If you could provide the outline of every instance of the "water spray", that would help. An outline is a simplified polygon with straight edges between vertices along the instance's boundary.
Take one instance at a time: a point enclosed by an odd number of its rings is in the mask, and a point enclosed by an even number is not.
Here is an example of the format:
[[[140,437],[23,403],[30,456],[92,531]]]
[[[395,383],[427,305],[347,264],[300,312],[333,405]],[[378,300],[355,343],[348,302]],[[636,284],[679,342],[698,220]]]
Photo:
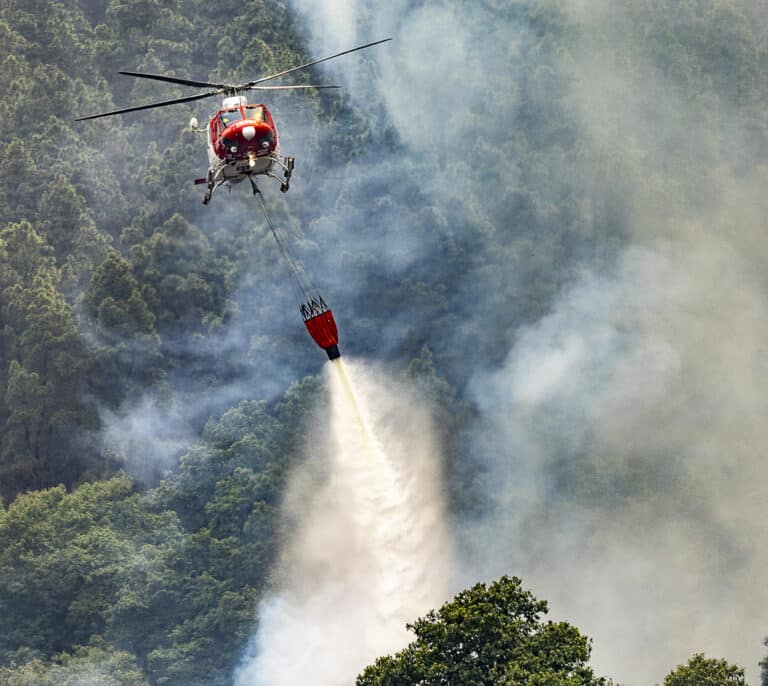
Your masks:
[[[403,648],[412,638],[404,625],[445,601],[451,588],[452,558],[445,517],[439,449],[428,410],[402,386],[355,360],[336,359],[325,368],[331,402],[308,437],[307,460],[293,474],[284,501],[284,519],[289,532],[273,579],[275,590],[259,607],[260,627],[252,642],[251,653],[234,676],[236,686],[293,686],[300,683],[329,686],[354,683],[354,676],[377,657]]]

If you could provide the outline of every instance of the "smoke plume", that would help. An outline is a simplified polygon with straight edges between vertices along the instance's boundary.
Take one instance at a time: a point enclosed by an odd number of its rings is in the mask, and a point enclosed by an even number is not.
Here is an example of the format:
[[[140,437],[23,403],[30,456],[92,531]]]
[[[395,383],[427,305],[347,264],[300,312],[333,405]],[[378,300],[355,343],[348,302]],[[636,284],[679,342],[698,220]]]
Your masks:
[[[330,407],[319,409],[315,429],[307,444],[307,460],[293,476],[285,504],[286,531],[285,546],[274,582],[274,591],[259,607],[260,626],[252,647],[252,656],[239,668],[235,682],[240,686],[312,684],[333,686],[350,683],[356,673],[379,655],[402,648],[408,641],[405,623],[446,600],[452,567],[450,539],[446,530],[438,447],[427,411],[407,392],[360,362],[338,361],[327,365],[326,376],[330,389]]]
[[[487,449],[493,515],[471,531],[471,544],[502,570],[513,565],[562,614],[595,638],[595,666],[628,683],[653,683],[697,650],[744,664],[751,681],[756,679],[768,594],[760,579],[768,559],[768,543],[762,525],[768,515],[768,502],[763,494],[766,398],[764,390],[768,317],[764,275],[765,257],[765,167],[754,154],[761,142],[750,130],[747,106],[716,90],[708,107],[701,100],[703,89],[717,74],[689,81],[651,59],[655,34],[639,35],[632,28],[634,8],[584,2],[570,10],[582,37],[573,50],[574,112],[592,149],[593,163],[614,171],[615,194],[625,189],[623,219],[631,240],[606,269],[587,269],[558,299],[551,314],[521,331],[503,366],[477,374],[473,393],[484,414],[477,441]],[[505,550],[491,542],[502,532]],[[692,17],[682,17],[687,29],[695,30]]]
[[[424,266],[423,273],[408,263],[407,276],[452,285],[445,308],[456,315],[430,341],[455,381],[469,379],[469,395],[480,412],[465,458],[474,463],[487,514],[465,524],[464,581],[517,572],[561,615],[593,637],[595,668],[628,683],[653,683],[697,650],[742,663],[754,681],[765,625],[766,590],[760,580],[768,555],[768,542],[761,526],[768,514],[763,491],[768,317],[765,289],[766,152],[757,23],[765,15],[761,3],[745,0],[724,4],[701,1],[653,9],[649,3],[586,0],[498,3],[313,3],[295,0],[312,28],[313,48],[320,55],[337,46],[336,35],[354,43],[394,34],[392,48],[370,56],[374,69],[339,62],[330,66],[364,108],[384,108],[408,147],[408,155],[367,160],[358,179],[344,183],[342,204],[328,213],[337,235],[382,246],[392,273],[403,276],[398,246]],[[389,173],[395,159],[399,166],[390,186],[418,181],[418,200],[438,218],[423,232],[406,201],[361,225],[346,207],[372,199],[364,180]],[[419,300],[400,300],[399,321],[419,321]],[[387,343],[413,334],[386,321],[383,336]],[[466,253],[466,262],[446,258],[445,245]],[[500,302],[499,291],[524,296]]]
[[[768,555],[764,463],[768,321],[765,284],[768,169],[765,164],[764,42],[756,29],[766,20],[764,4],[751,0],[648,3],[620,0],[563,0],[457,3],[293,0],[308,24],[310,53],[318,56],[391,35],[394,42],[320,66],[328,81],[343,84],[346,101],[378,124],[376,143],[355,141],[362,153],[345,167],[331,160],[340,130],[354,129],[355,120],[326,122],[290,100],[274,102],[284,151],[300,159],[290,195],[302,257],[339,317],[344,349],[380,358],[408,356],[427,342],[460,396],[473,403],[479,419],[464,435],[465,461],[484,514],[461,524],[461,559],[450,562],[434,455],[439,454],[422,411],[359,363],[349,366],[361,412],[382,445],[368,441],[340,379],[329,373],[334,406],[318,428],[286,503],[285,547],[273,594],[263,602],[253,656],[239,671],[239,683],[347,683],[358,668],[406,641],[403,625],[461,585],[507,573],[519,574],[553,609],[594,638],[594,669],[629,683],[650,684],[698,650],[744,664],[753,682],[765,632],[766,589],[760,581]],[[247,379],[274,389],[304,364],[307,342],[273,266],[258,263],[242,284],[241,315],[233,324],[233,357],[256,357],[262,366]],[[245,227],[257,221],[240,206],[220,214],[223,225],[241,210]],[[317,160],[302,154],[310,140],[321,141]],[[117,434],[137,432],[120,418]],[[232,396],[258,392],[244,383]]]

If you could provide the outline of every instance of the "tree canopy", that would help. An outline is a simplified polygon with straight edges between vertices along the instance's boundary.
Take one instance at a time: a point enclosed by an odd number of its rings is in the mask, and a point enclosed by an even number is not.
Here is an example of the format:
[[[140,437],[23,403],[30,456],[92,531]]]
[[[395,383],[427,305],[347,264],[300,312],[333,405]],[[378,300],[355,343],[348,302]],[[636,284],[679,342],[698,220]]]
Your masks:
[[[595,676],[588,664],[591,650],[590,641],[569,623],[545,621],[541,617],[547,612],[547,601],[537,600],[530,591],[523,589],[521,578],[505,576],[488,585],[480,583],[460,593],[450,602],[407,626],[417,637],[408,647],[395,655],[380,658],[357,678],[357,686],[391,686],[455,684],[478,686],[503,684],[509,686],[602,686],[606,681]]]
[[[729,663],[724,659],[707,658],[700,653],[695,655],[684,665],[680,665],[664,678],[664,686],[746,686],[744,669]]]
[[[281,0],[7,0],[0,4],[0,404],[0,681],[10,684],[229,685],[232,669],[258,622],[257,610],[279,548],[278,513],[289,471],[299,457],[303,427],[324,392],[316,375],[322,356],[307,339],[270,234],[241,187],[204,210],[192,180],[205,172],[205,146],[183,126],[198,110],[192,104],[76,124],[75,116],[190,94],[179,87],[120,76],[126,69],[217,81],[256,78],[309,60],[307,18]],[[276,192],[268,198],[296,253],[344,316],[344,344],[355,354],[389,362],[434,408],[441,427],[453,513],[476,513],[485,507],[475,455],[467,447],[475,416],[471,374],[501,363],[526,326],[547,316],[558,293],[579,274],[585,254],[598,261],[628,238],[624,203],[668,201],[671,208],[716,192],[718,152],[734,147],[731,135],[676,149],[669,170],[651,167],[653,155],[622,121],[605,120],[632,140],[631,156],[591,146],[574,113],[574,90],[593,77],[570,71],[577,42],[585,37],[560,2],[461,2],[455,8],[480,7],[489,25],[514,26],[515,40],[494,41],[493,68],[482,66],[475,44],[460,59],[488,80],[464,83],[465,96],[412,93],[404,114],[368,85],[384,73],[361,52],[356,91],[269,95],[285,152],[301,151],[288,199]],[[416,640],[402,652],[382,658],[358,677],[358,684],[452,683],[566,686],[603,683],[589,668],[590,642],[568,623],[544,621],[546,606],[511,577],[471,588],[411,625]],[[764,159],[768,151],[767,42],[747,3],[730,0],[617,0],[609,4],[622,38],[616,59],[636,70],[631,51],[640,39],[680,100],[718,132],[734,117],[749,135],[740,144]],[[737,668],[697,656],[669,676],[665,686],[712,678],[744,682]],[[164,410],[183,407],[183,437],[163,435]],[[637,97],[660,130],[653,92]],[[135,469],[155,449],[167,449],[167,461]],[[398,70],[429,69],[430,63],[386,62]],[[367,32],[377,25],[371,8],[357,17]],[[119,424],[129,436],[123,448],[110,432]],[[428,0],[405,5],[429,9],[452,4]],[[312,70],[296,75],[296,83],[316,82]],[[607,38],[595,30],[587,39],[603,46]]]

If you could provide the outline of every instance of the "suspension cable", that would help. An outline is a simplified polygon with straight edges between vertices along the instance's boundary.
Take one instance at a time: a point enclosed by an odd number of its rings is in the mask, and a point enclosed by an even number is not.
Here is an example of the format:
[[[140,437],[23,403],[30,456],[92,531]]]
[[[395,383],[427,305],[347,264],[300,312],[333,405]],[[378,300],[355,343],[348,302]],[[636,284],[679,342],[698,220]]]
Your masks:
[[[269,212],[260,189],[254,188],[267,224],[275,240],[282,258],[288,269],[291,279],[300,301],[309,301],[316,294],[319,296],[318,290],[314,287],[302,266],[292,255],[287,246],[287,239],[283,232],[275,225]]]

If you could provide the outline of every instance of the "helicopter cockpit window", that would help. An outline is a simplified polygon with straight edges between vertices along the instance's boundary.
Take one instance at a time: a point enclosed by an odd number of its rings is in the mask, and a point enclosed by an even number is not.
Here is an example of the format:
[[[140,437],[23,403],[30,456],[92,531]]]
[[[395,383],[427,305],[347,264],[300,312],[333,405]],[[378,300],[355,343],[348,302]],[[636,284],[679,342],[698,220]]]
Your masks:
[[[260,106],[253,105],[251,106],[246,106],[246,118],[254,120],[258,122],[262,121],[266,121],[266,117],[264,107]]]
[[[243,116],[240,110],[234,110],[221,113],[219,117],[222,127],[226,128],[228,126],[235,122],[243,119]]]

